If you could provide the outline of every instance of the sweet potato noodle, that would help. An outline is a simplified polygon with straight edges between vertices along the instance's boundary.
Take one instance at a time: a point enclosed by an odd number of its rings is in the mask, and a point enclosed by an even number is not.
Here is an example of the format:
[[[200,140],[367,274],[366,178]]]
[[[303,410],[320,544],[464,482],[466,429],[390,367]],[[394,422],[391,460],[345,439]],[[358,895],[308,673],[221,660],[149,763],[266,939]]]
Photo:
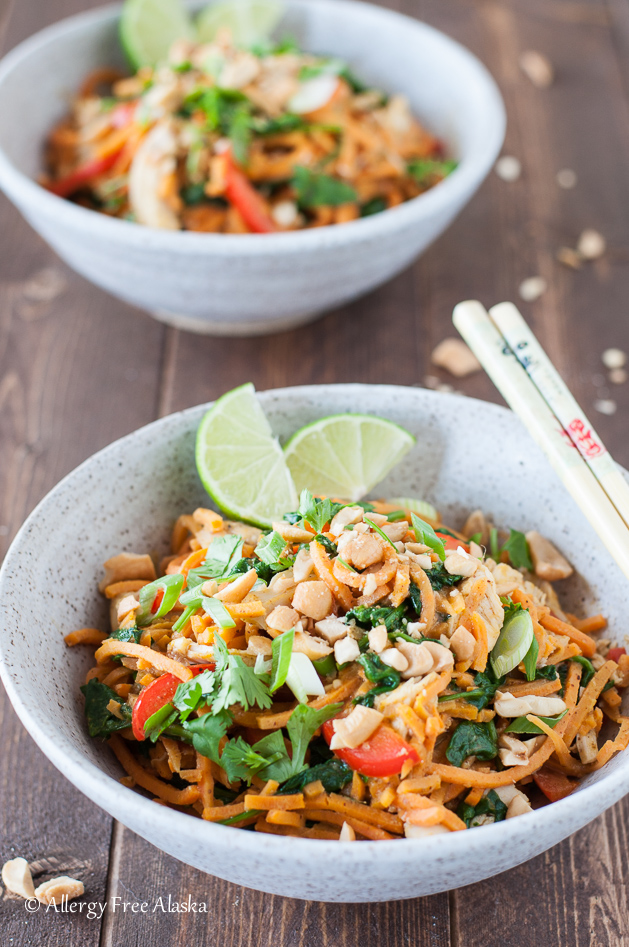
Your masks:
[[[629,684],[629,656],[595,635],[607,626],[601,615],[582,619],[564,612],[546,575],[572,571],[556,550],[559,566],[536,557],[536,545],[514,530],[502,548],[477,510],[460,533],[383,502],[348,505],[304,492],[297,510],[266,532],[203,508],[180,517],[172,533],[172,553],[158,565],[145,553],[122,553],[107,561],[100,591],[111,603],[111,631],[84,628],[66,635],[67,644],[96,646],[95,662],[83,687],[89,734],[106,740],[126,773],[121,782],[149,794],[156,801],[211,821],[278,835],[344,840],[413,838],[476,827],[529,812],[535,806],[562,798],[629,743],[629,718],[622,716],[620,690]]]
[[[230,233],[290,231],[346,222],[391,208],[438,184],[457,164],[446,157],[442,143],[420,125],[404,97],[364,86],[340,60],[306,54],[288,42],[274,48],[247,50],[233,46],[228,31],[223,31],[211,45],[179,40],[172,46],[169,61],[156,68],[143,68],[127,79],[113,69],[99,69],[86,79],[72,105],[71,113],[51,132],[47,144],[47,172],[41,183],[54,193],[102,213],[162,229]]]

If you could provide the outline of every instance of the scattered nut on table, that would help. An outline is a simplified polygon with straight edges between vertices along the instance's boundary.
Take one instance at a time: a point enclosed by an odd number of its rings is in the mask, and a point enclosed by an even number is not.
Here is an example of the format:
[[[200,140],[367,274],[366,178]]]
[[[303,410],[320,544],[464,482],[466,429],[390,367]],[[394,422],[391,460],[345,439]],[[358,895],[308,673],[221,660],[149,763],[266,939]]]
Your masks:
[[[592,260],[601,257],[604,253],[606,249],[606,242],[604,238],[598,231],[591,229],[585,229],[580,236],[577,245],[577,250],[584,259]]]
[[[617,409],[617,405],[615,401],[611,399],[599,399],[594,404],[595,410],[602,414],[610,416],[614,414]]]
[[[480,370],[481,366],[476,357],[466,344],[462,340],[454,338],[446,338],[436,346],[431,355],[431,360],[434,365],[445,369],[456,377],[463,377]]]
[[[495,172],[501,179],[507,182],[514,182],[520,178],[522,170],[522,165],[518,158],[508,155],[504,155],[498,159],[495,165]]]
[[[571,189],[575,187],[578,179],[576,173],[571,168],[565,168],[558,171],[556,177],[556,181],[559,187],[563,189]]]
[[[546,88],[553,84],[554,78],[554,69],[549,59],[543,54],[534,50],[527,50],[520,55],[519,64],[521,69],[533,84],[539,88]]]
[[[35,895],[41,903],[49,905],[58,904],[62,904],[63,900],[71,900],[84,894],[84,886],[82,882],[67,876],[59,876],[41,884],[35,891]]]
[[[627,371],[623,368],[617,368],[611,370],[608,377],[611,383],[618,385],[623,384],[627,381],[628,375]]]
[[[583,262],[583,257],[579,251],[569,247],[562,247],[557,251],[556,258],[557,260],[564,265],[576,270],[582,266]]]
[[[610,370],[624,368],[627,361],[627,354],[619,348],[612,347],[605,350],[601,355],[601,359],[605,367]]]
[[[523,300],[531,302],[537,300],[547,290],[547,282],[542,276],[533,276],[522,281],[519,287],[519,295]]]
[[[22,857],[18,857],[8,861],[3,865],[1,875],[3,883],[7,890],[13,894],[19,895],[25,899],[30,899],[36,896],[30,869],[27,860]]]

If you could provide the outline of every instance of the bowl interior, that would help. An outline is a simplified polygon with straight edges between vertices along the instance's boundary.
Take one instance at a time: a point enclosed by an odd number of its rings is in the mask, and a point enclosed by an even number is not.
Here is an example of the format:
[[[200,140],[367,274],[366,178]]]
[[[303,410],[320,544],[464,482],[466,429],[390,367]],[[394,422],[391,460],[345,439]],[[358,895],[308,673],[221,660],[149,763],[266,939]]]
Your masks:
[[[196,474],[193,451],[195,430],[206,407],[200,406],[156,422],[109,446],[72,472],[38,506],[17,536],[0,573],[0,602],[5,618],[0,633],[0,644],[7,686],[24,722],[47,752],[47,744],[81,767],[86,762],[113,775],[117,768],[109,753],[86,735],[79,686],[92,662],[91,649],[66,648],[62,635],[81,626],[107,627],[107,609],[96,589],[105,559],[121,551],[166,553],[172,524],[179,515],[209,502]],[[356,410],[385,416],[409,429],[417,438],[416,446],[375,491],[378,496],[414,496],[433,501],[449,524],[460,527],[468,513],[479,506],[499,524],[523,530],[534,527],[556,543],[581,573],[562,583],[560,594],[567,608],[578,614],[601,610],[610,620],[609,636],[622,643],[625,627],[626,592],[622,575],[541,454],[511,412],[483,402],[418,389],[383,386],[341,385],[268,391],[259,396],[275,432],[283,440],[304,424],[335,412]],[[32,652],[39,654],[37,663],[29,659]],[[596,773],[590,780],[601,779],[605,773]]]
[[[446,143],[450,153],[463,162],[486,153],[502,130],[496,128],[496,113],[503,114],[499,94],[484,67],[463,47],[426,25],[375,6],[344,0],[288,0],[286,13],[277,33],[294,35],[304,49],[344,58],[358,76],[390,93],[405,93],[417,115]],[[35,35],[7,56],[0,68],[0,95],[4,104],[0,116],[0,147],[14,166],[33,178],[41,171],[43,143],[51,127],[67,113],[69,102],[86,76],[97,66],[110,65],[126,69],[117,34],[119,8],[108,7],[68,19]]]

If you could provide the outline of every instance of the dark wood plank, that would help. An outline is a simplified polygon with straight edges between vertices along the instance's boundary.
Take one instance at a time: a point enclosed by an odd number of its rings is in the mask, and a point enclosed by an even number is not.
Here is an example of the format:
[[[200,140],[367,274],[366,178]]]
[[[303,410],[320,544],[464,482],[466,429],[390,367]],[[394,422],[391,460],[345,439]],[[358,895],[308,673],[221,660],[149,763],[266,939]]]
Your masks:
[[[131,908],[107,911],[101,947],[123,944],[193,944],[197,947],[285,947],[343,947],[359,943],[365,947],[398,947],[406,943],[424,947],[450,947],[447,919],[448,895],[384,904],[327,904],[274,897],[213,879],[172,859],[157,856],[156,849],[121,826],[116,838],[117,858],[112,863],[108,903],[117,895],[121,900],[147,902],[146,913],[131,914]],[[197,911],[180,912],[173,910],[174,902],[186,902],[189,896]],[[205,905],[208,913],[199,913],[201,903]]]
[[[97,449],[153,418],[157,407],[157,375],[164,330],[146,316],[133,312],[68,271],[3,198],[0,207],[0,442],[3,448],[0,469],[0,555],[31,508],[62,476]],[[66,872],[85,881],[86,901],[104,901],[112,820],[77,791],[45,759],[21,725],[2,690],[0,697],[0,721],[4,749],[0,778],[0,862],[19,854],[40,865],[36,881]],[[83,914],[27,913],[22,901],[5,898],[2,903],[2,944],[42,944],[87,947],[100,943],[100,922]],[[14,5],[10,19],[8,3],[0,8],[0,31],[9,23],[4,42],[6,49],[36,29],[87,4],[51,0],[44,6],[33,3]]]

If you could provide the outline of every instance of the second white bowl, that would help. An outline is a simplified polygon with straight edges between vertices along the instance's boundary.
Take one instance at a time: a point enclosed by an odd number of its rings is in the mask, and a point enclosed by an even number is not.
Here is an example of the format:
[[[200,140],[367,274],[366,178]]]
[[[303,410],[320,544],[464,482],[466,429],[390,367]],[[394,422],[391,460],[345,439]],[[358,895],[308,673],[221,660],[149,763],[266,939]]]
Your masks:
[[[67,112],[68,98],[92,69],[101,65],[123,65],[117,30],[119,7],[106,7],[70,18],[40,32],[17,47],[0,63],[0,186],[33,227],[70,266],[97,285],[169,323],[193,331],[232,335],[248,335],[275,331],[301,324],[374,288],[411,263],[446,228],[474,194],[492,166],[504,139],[505,113],[500,93],[486,69],[469,51],[436,30],[413,19],[356,0],[289,0],[281,30],[295,36],[304,49],[345,58],[357,75],[385,91],[405,93],[418,117],[441,138],[459,162],[458,169],[434,189],[394,209],[350,223],[300,232],[263,235],[232,235],[161,231],[101,215],[50,194],[35,182],[41,170],[42,145],[52,127]]]

